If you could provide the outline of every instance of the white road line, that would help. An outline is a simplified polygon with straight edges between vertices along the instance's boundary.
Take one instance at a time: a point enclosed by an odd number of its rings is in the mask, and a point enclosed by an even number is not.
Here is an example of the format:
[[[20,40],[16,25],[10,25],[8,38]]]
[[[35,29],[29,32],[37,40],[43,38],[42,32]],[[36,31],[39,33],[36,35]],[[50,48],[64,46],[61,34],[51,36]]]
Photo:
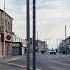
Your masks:
[[[26,68],[27,66],[20,65],[15,63],[8,63],[6,64],[12,65],[23,68]],[[30,70],[32,70],[32,67],[30,67]],[[35,69],[38,70],[42,70],[40,69]]]
[[[6,64],[12,65],[23,68],[26,68],[27,66],[20,65],[15,63],[8,63]],[[30,70],[32,70],[32,67],[30,67]]]
[[[16,58],[11,58],[6,61],[7,62],[20,59],[21,58],[23,57],[18,57]]]
[[[7,64],[16,66],[24,68],[28,67],[26,66],[21,65],[14,63],[7,63]]]

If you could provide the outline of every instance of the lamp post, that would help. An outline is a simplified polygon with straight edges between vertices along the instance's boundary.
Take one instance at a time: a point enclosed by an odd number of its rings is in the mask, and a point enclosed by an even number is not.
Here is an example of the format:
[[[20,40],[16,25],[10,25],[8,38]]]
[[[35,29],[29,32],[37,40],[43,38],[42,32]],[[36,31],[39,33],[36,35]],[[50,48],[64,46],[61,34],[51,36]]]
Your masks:
[[[33,70],[36,70],[36,53],[35,55],[36,49],[36,0],[33,0]]]
[[[27,70],[30,70],[30,42],[29,44],[30,40],[30,20],[29,7],[29,0],[26,0],[26,9],[27,7],[26,11],[27,9],[26,14],[26,20],[27,22],[26,27],[27,35],[26,33],[27,39],[26,38],[27,45]]]

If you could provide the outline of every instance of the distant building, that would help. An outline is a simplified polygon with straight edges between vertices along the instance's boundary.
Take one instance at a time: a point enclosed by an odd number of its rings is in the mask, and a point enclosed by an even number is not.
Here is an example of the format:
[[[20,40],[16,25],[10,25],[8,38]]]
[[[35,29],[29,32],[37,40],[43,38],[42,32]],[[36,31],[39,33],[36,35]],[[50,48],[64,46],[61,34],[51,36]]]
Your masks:
[[[59,52],[63,54],[70,54],[70,36],[64,40],[63,39],[59,46]]]
[[[47,47],[46,43],[44,42],[46,41],[37,40],[37,46],[39,51],[43,50],[46,51]]]
[[[46,41],[36,40],[36,50],[39,52],[42,50],[46,51],[47,47],[46,43],[44,42]],[[33,49],[32,38],[30,38],[30,52],[33,52]]]

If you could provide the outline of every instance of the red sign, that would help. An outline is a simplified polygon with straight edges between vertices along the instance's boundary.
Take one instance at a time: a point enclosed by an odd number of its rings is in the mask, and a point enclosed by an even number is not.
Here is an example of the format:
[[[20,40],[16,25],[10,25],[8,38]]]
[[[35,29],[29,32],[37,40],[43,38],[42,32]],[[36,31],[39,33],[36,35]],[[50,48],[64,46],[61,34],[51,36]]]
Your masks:
[[[8,34],[6,37],[7,40],[10,40],[11,38],[10,34],[9,36]]]
[[[13,42],[13,38],[11,34],[6,32],[5,33],[4,37],[5,35],[5,41],[12,42]]]

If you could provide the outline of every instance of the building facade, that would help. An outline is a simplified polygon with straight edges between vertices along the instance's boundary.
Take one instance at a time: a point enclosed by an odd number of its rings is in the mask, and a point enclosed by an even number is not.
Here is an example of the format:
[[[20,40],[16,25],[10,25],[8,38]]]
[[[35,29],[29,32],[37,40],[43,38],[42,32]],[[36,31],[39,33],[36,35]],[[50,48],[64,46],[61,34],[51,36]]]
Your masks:
[[[36,40],[36,44],[35,42],[36,46],[36,50],[37,52],[41,52],[42,50],[45,51],[47,50],[47,46],[45,42],[46,41]],[[32,38],[30,38],[30,51],[32,54],[33,50]]]
[[[15,55],[22,55],[22,48],[23,46],[21,42],[13,42],[12,45],[12,56]]]
[[[12,32],[12,24],[13,20],[7,13],[0,9],[0,57],[7,57],[11,55],[11,46],[13,41]]]
[[[37,40],[37,45],[38,51],[47,51],[47,46],[45,41]]]
[[[70,36],[64,40],[63,39],[59,46],[59,48],[58,48],[60,53],[63,54],[70,54]]]

